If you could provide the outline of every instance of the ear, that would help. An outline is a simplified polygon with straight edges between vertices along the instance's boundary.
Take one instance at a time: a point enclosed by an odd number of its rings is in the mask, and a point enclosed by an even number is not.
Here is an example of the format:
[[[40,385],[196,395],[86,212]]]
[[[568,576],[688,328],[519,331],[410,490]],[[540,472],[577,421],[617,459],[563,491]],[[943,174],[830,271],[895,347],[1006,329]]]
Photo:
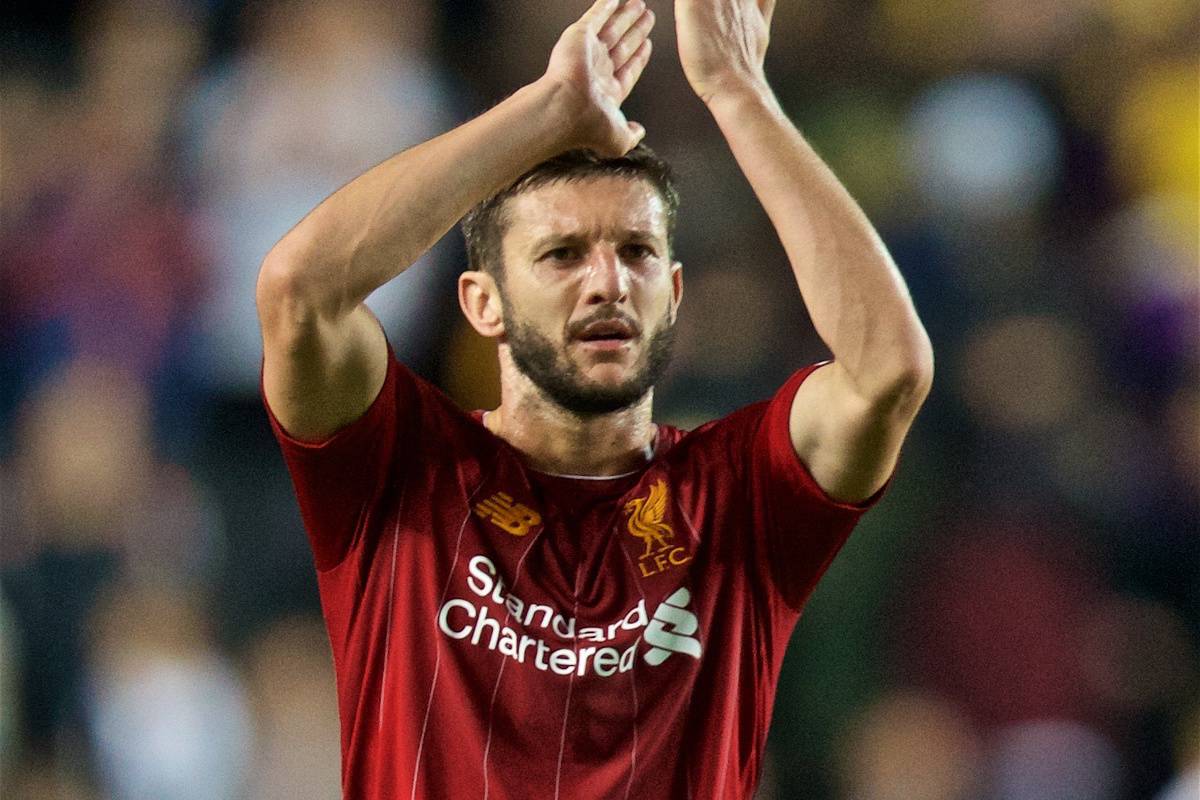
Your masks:
[[[481,335],[488,338],[496,338],[504,335],[503,317],[499,289],[494,278],[484,271],[463,271],[458,278],[458,297],[461,310],[472,327]]]
[[[672,263],[671,268],[672,296],[670,310],[670,320],[673,325],[676,320],[677,312],[682,300],[683,290],[682,274],[683,270],[682,264],[677,261]]]

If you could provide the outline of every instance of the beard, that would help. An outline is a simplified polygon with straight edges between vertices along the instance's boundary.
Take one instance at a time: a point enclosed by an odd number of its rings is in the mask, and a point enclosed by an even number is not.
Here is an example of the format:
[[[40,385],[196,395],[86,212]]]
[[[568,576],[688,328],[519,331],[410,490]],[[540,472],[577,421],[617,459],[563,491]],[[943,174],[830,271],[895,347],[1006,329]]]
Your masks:
[[[602,384],[589,380],[567,354],[566,347],[557,345],[530,324],[516,317],[507,303],[501,301],[507,344],[516,367],[558,406],[579,417],[592,417],[625,409],[640,401],[661,378],[670,361],[674,342],[674,327],[667,314],[649,336],[646,348],[632,376],[616,384]],[[602,314],[601,319],[612,318]]]

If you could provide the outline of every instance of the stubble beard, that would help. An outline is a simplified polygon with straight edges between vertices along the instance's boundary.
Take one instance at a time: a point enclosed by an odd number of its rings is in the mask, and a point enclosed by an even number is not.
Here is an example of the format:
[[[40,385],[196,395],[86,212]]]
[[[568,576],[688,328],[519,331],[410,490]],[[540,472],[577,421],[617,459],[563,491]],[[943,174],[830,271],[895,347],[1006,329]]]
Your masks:
[[[626,409],[643,399],[663,375],[671,359],[674,340],[674,327],[667,314],[649,336],[645,351],[634,375],[617,384],[602,384],[589,380],[565,351],[569,344],[558,345],[531,325],[517,317],[507,303],[501,303],[508,347],[515,366],[556,405],[580,418],[589,418]]]

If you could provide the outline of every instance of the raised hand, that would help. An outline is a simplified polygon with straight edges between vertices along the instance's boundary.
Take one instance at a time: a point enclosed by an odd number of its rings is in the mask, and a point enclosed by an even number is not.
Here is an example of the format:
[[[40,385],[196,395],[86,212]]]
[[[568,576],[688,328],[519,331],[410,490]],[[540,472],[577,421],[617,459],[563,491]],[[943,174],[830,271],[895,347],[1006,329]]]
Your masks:
[[[596,0],[593,6],[576,22],[566,29],[553,49],[544,79],[560,84],[576,95],[581,111],[572,119],[574,146],[590,148],[604,155],[622,155],[637,145],[646,133],[641,125],[627,120],[620,107],[640,77],[651,53],[649,34],[654,24],[654,15],[641,0]]]
[[[709,103],[721,93],[755,89],[766,85],[763,63],[769,40],[769,27],[776,0],[675,0],[676,27],[679,51],[684,72],[692,88],[704,102]]]

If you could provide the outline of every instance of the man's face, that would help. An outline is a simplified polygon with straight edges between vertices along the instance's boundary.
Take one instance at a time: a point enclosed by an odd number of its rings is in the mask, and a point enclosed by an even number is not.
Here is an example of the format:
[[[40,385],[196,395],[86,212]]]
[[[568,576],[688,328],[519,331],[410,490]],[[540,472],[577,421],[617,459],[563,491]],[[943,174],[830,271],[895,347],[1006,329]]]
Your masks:
[[[668,250],[666,206],[652,185],[644,180],[605,176],[570,182],[556,182],[518,195],[506,203],[507,229],[503,240],[504,280],[501,295],[506,343],[518,369],[560,406],[581,416],[605,413],[628,407],[646,395],[669,362],[675,313],[681,290],[679,264],[672,264]]]

